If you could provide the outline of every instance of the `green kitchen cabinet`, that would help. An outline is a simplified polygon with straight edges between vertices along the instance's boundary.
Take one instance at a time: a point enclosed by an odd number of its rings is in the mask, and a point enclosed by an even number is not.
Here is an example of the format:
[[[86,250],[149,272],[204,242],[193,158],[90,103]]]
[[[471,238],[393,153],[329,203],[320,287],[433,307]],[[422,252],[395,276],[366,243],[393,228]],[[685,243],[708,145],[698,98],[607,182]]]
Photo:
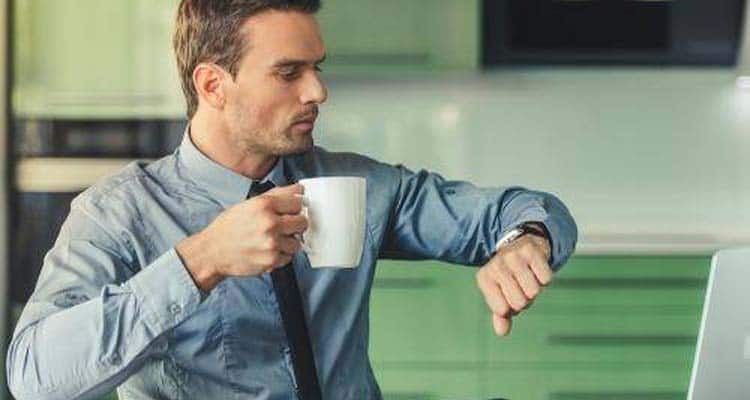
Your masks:
[[[432,261],[422,262],[385,261],[379,264],[371,301],[371,359],[383,391],[407,395],[421,389],[427,399],[508,397],[514,399],[668,399],[685,398],[709,267],[709,257],[627,257],[585,256],[573,258],[529,309],[514,319],[511,336],[500,338],[494,336],[489,313],[475,284],[473,268],[451,266]],[[471,382],[462,387],[450,383],[461,379]],[[479,391],[472,390],[474,378],[478,379]],[[422,384],[410,383],[417,376],[422,376]]]
[[[389,268],[378,275],[374,282],[374,290],[378,294],[372,298],[371,337],[370,347],[374,362],[401,363],[420,362],[477,362],[481,356],[480,347],[479,320],[482,309],[478,306],[482,300],[478,292],[471,290],[475,284],[471,268],[425,263],[412,263],[399,268]]]
[[[78,0],[74,3],[57,0],[13,0],[14,30],[13,34],[14,76],[13,104],[15,114],[21,118],[96,119],[133,118],[181,118],[184,113],[184,102],[171,44],[171,39],[178,0]],[[399,74],[436,69],[475,68],[478,64],[479,2],[475,0],[456,2],[445,0],[325,0],[318,16],[329,56],[325,74],[352,73],[360,77],[379,72],[395,72]]]
[[[475,369],[464,370],[460,369],[408,369],[391,368],[375,370],[375,373],[381,387],[384,400],[428,400],[451,399],[476,399],[473,395],[480,392],[481,388],[480,376]]]
[[[462,397],[485,399],[493,397],[502,397],[517,400],[685,400],[689,375],[685,375],[682,371],[666,363],[659,367],[634,363],[628,364],[601,364],[577,366],[566,363],[547,363],[529,364],[506,364],[485,369],[482,373],[482,387],[478,395],[471,395]]]
[[[446,68],[476,68],[479,58],[479,1],[421,0],[325,0],[319,18],[329,57],[327,64],[331,72],[357,72],[362,73],[384,71],[404,72]]]
[[[177,0],[78,0],[74,2],[51,0],[14,0],[13,5],[14,15],[14,82],[13,101],[15,114],[22,118],[109,118],[154,117],[178,114],[183,106],[171,48],[171,27]]]

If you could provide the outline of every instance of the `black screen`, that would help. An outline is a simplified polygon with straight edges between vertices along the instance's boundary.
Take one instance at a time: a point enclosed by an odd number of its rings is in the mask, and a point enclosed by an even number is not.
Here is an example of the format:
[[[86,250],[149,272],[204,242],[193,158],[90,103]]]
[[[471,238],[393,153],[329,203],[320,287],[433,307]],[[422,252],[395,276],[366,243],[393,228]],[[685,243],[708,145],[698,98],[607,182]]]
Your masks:
[[[745,0],[680,1],[636,0],[483,0],[482,57],[485,66],[519,63],[542,64],[558,63],[595,64],[675,64],[730,65],[735,64]]]

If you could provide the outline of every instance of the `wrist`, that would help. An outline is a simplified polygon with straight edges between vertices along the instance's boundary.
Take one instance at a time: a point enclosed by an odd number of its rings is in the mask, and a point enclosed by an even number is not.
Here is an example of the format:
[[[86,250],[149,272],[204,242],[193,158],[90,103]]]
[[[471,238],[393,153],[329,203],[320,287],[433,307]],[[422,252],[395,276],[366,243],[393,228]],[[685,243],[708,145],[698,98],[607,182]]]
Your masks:
[[[541,222],[529,221],[520,224],[505,233],[498,241],[495,246],[495,252],[499,251],[500,249],[509,245],[519,239],[525,236],[529,236],[533,238],[535,242],[539,244],[543,243],[543,246],[548,259],[551,253],[551,242],[548,231],[545,225]]]
[[[210,260],[210,251],[206,240],[200,232],[184,239],[175,246],[175,250],[182,261],[184,266],[190,274],[197,287],[204,292],[208,292],[216,286],[224,277],[218,270],[215,263]]]

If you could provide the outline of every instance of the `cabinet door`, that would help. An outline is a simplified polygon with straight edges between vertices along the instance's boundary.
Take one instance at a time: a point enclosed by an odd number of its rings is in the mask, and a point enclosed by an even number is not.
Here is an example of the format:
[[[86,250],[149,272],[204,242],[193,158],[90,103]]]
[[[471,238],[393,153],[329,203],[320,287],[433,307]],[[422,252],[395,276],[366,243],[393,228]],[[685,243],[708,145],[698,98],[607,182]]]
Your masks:
[[[498,339],[486,335],[488,363],[496,365],[512,362],[585,363],[598,362],[609,362],[613,363],[638,362],[651,365],[669,363],[673,366],[678,367],[691,364],[698,331],[700,315],[666,315],[654,314],[648,315],[618,311],[609,316],[585,316],[521,315],[515,320],[512,334],[508,338]]]
[[[161,0],[157,2],[141,0],[78,0],[74,2],[51,0],[15,0],[14,45],[16,85],[14,95],[15,113],[21,117],[118,117],[159,115],[173,94],[175,78],[165,79],[165,71],[172,68],[169,35],[176,0]]]
[[[453,399],[474,399],[479,390],[479,372],[475,370],[426,368],[422,369],[392,369],[376,371],[376,376],[384,399],[391,400],[430,400]]]
[[[473,67],[477,65],[478,55],[478,2],[474,0],[464,1],[436,0],[327,0],[324,4],[319,17],[329,56],[329,65],[334,72],[342,71],[413,70],[417,71],[437,67]]]
[[[596,399],[617,400],[685,400],[689,375],[674,369],[649,367],[637,364],[605,365],[593,365],[586,367],[577,367],[566,364],[541,363],[537,364],[517,364],[485,370],[480,398],[499,397],[511,399],[538,400],[592,400]]]
[[[381,262],[378,266],[371,298],[370,309],[371,330],[370,355],[375,367],[430,366],[452,367],[456,365],[477,362],[480,358],[479,317],[484,315],[481,308],[482,302],[474,280],[475,269],[431,262]]]

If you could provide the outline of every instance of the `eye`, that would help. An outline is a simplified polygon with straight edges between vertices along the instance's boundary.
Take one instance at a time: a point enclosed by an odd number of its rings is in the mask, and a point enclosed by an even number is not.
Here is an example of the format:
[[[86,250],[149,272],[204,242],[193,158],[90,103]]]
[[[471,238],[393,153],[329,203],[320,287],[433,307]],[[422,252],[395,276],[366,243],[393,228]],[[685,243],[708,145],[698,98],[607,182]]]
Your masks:
[[[283,79],[288,80],[293,80],[298,77],[299,73],[298,69],[293,67],[289,67],[291,68],[284,68],[280,70],[279,69],[279,74]]]

